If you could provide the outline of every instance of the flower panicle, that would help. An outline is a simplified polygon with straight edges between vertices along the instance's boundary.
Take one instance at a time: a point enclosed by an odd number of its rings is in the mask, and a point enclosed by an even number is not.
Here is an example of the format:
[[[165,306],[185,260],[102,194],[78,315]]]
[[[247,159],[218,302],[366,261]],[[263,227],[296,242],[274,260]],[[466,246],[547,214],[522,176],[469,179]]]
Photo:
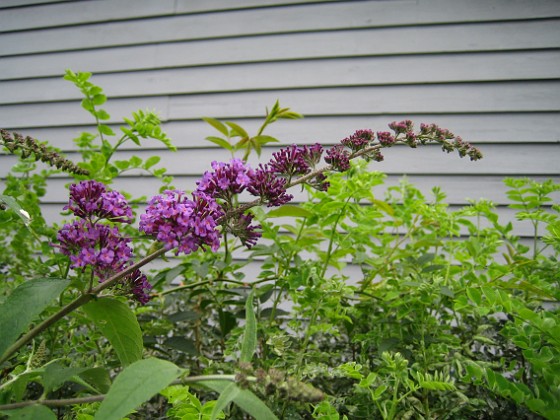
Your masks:
[[[4,129],[0,129],[0,138],[7,150],[11,153],[19,152],[21,157],[24,159],[34,155],[35,161],[39,160],[62,171],[78,175],[89,175],[88,171],[78,166],[58,153],[52,150],[44,144],[29,136],[25,137],[17,132],[10,132]]]

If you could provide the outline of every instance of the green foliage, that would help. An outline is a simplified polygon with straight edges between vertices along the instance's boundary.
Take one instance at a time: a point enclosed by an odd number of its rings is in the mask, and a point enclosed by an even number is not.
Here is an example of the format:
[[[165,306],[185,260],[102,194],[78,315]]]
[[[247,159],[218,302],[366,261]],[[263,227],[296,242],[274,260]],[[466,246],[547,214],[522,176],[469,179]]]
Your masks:
[[[454,211],[436,186],[429,197],[406,181],[384,187],[385,175],[371,171],[366,162],[353,160],[349,171],[328,174],[328,191],[303,186],[304,202],[271,209],[251,208],[251,212],[261,225],[262,240],[248,251],[228,233],[217,252],[196,252],[167,262],[169,266],[152,274],[154,299],[145,307],[134,307],[108,289],[95,294],[88,269],[70,271],[68,259],[56,251],[56,226],[46,225],[39,203],[53,170],[39,171],[32,156],[18,155],[20,160],[6,179],[0,201],[0,268],[6,279],[0,290],[0,357],[1,353],[0,410],[11,418],[53,418],[54,413],[44,405],[71,397],[72,408],[60,408],[61,415],[81,419],[162,418],[241,419],[250,416],[259,419],[484,418],[555,419],[560,416],[560,333],[559,304],[560,206],[555,202],[560,186],[552,182],[507,178],[508,197],[519,221],[533,226],[531,237],[517,237],[514,222],[502,223],[493,203],[482,199]],[[68,71],[65,77],[83,93],[82,107],[95,119],[96,133],[82,133],[75,141],[90,178],[108,183],[130,170],[140,170],[160,179],[164,189],[171,184],[158,157],[114,159],[127,142],[135,148],[146,139],[155,139],[175,151],[154,111],[138,111],[125,120],[118,137],[103,106],[107,99],[101,88],[91,83],[91,74]],[[302,116],[275,103],[254,136],[235,122],[203,118],[220,135],[207,140],[245,159],[278,140],[262,133],[278,119],[296,119]],[[136,251],[163,253],[128,226]],[[46,323],[48,328],[28,332]]]

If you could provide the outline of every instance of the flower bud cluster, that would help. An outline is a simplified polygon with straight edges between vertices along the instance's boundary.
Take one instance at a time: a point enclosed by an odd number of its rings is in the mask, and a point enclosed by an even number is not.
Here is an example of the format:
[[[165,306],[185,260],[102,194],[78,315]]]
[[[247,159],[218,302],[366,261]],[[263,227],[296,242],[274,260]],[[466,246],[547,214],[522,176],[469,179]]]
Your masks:
[[[64,255],[69,256],[72,269],[91,267],[94,275],[102,282],[130,265],[132,256],[132,250],[128,244],[132,241],[122,235],[117,225],[112,226],[102,223],[103,220],[120,223],[132,223],[132,210],[122,195],[115,191],[108,191],[105,185],[93,180],[70,185],[70,198],[69,203],[64,209],[69,210],[78,218],[71,223],[64,225],[57,234],[58,247]],[[132,296],[144,305],[150,298],[149,293],[151,286],[144,275],[135,272],[127,277],[119,284],[119,288]]]
[[[66,172],[81,175],[89,175],[88,171],[79,167],[72,162],[53,151],[48,149],[45,144],[41,144],[35,139],[28,136],[24,138],[20,133],[11,133],[4,129],[0,129],[0,138],[5,147],[12,153],[19,151],[23,159],[33,155],[36,161],[39,160],[50,165]]]
[[[483,156],[480,150],[469,143],[463,141],[460,137],[456,136],[448,130],[440,127],[435,124],[421,124],[420,135],[426,138],[432,139],[441,144],[443,150],[449,153],[456,149],[461,157],[469,156],[472,162],[481,159]]]

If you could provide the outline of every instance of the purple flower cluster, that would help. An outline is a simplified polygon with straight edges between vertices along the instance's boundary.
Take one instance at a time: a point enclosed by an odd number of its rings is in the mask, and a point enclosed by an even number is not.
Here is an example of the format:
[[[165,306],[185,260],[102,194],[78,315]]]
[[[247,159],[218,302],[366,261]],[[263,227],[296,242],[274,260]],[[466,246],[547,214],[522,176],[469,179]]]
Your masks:
[[[306,146],[300,147],[296,145],[292,145],[277,152],[273,153],[273,158],[269,161],[268,166],[271,171],[276,173],[289,179],[296,175],[304,175],[310,172],[320,160],[323,150],[322,146],[317,143],[311,146]]]
[[[389,147],[395,144],[396,140],[395,136],[394,136],[389,132],[377,132],[377,138],[380,144],[385,147]]]
[[[70,185],[70,199],[68,205],[63,209],[72,211],[79,219],[65,225],[58,231],[57,238],[59,243],[57,246],[63,254],[69,257],[73,269],[91,266],[94,274],[102,282],[130,265],[132,250],[129,245],[130,239],[122,236],[117,226],[111,226],[100,222],[104,219],[120,223],[132,223],[132,210],[123,196],[115,191],[108,191],[105,185],[96,181],[90,180]],[[151,286],[144,275],[144,283],[142,287],[130,288],[129,293],[144,305],[150,298],[148,292]],[[137,277],[143,276],[139,273]]]
[[[365,129],[363,130],[358,130],[353,134],[345,139],[341,140],[342,145],[346,146],[354,152],[361,150],[365,148],[373,141],[375,136],[372,130]]]
[[[150,293],[152,286],[149,282],[146,276],[138,268],[125,278],[124,287],[126,294],[132,294],[140,303],[144,305],[149,302],[150,298]]]
[[[254,225],[252,224],[253,220],[253,214],[242,214],[238,216],[229,220],[226,227],[229,233],[230,232],[240,239],[242,244],[248,248],[250,248],[256,244],[258,240],[262,235],[259,229],[262,227],[258,224]]]
[[[197,183],[197,191],[201,192],[215,199],[222,199],[228,202],[231,200],[233,194],[239,194],[250,184],[250,175],[253,171],[248,167],[239,159],[233,159],[228,163],[213,161],[211,165],[214,171],[206,171],[201,179]]]
[[[71,268],[81,268],[91,265],[94,272],[102,281],[108,277],[124,268],[132,255],[132,251],[128,244],[131,239],[122,237],[117,227],[112,227],[99,223],[92,224],[90,220],[84,219],[79,219],[69,224],[65,224],[57,235],[61,252],[70,257]]]
[[[279,206],[290,202],[294,197],[286,192],[286,179],[277,176],[275,171],[267,165],[261,165],[250,174],[251,182],[247,189],[252,194],[261,198],[265,203],[266,201],[268,207]]]
[[[333,169],[342,172],[347,171],[350,167],[350,156],[347,150],[345,150],[343,146],[340,144],[332,147],[326,153],[325,160],[328,164],[332,165]]]
[[[192,195],[192,199],[187,198],[184,192],[176,190],[166,190],[163,195],[157,195],[150,200],[145,214],[140,216],[140,230],[162,242],[166,249],[177,248],[176,254],[183,253],[188,254],[207,244],[214,252],[220,247],[220,235],[217,229],[217,220],[225,214],[221,208],[212,197],[200,191],[195,191]]]
[[[117,222],[130,223],[133,217],[131,209],[123,195],[116,191],[107,191],[106,186],[103,184],[93,180],[83,181],[78,184],[72,184],[70,187],[70,199],[68,205],[64,207],[64,210],[69,210],[73,212],[75,216],[82,218],[87,218],[96,217],[102,219],[106,219]]]
[[[427,138],[437,141],[442,145],[442,149],[449,153],[456,149],[461,157],[469,156],[472,161],[480,160],[483,156],[479,149],[473,146],[469,143],[463,141],[461,137],[457,137],[449,130],[442,128],[435,124],[421,124],[420,133],[421,142],[425,142]]]

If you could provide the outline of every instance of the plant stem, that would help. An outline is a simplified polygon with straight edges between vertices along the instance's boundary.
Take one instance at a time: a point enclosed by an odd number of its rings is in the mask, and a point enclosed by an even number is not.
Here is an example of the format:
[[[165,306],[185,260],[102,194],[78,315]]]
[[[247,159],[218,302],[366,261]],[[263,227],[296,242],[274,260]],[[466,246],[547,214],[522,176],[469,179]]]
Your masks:
[[[57,312],[34,327],[7,349],[0,359],[0,365],[6,361],[17,351],[35,337],[42,332],[64,317],[85,304],[99,295],[99,293],[115,284],[120,280],[142,266],[162,255],[168,250],[162,248],[148,255],[136,263],[128,267],[122,271],[114,275],[96,287],[90,290],[88,294],[83,294],[62,308]]]

